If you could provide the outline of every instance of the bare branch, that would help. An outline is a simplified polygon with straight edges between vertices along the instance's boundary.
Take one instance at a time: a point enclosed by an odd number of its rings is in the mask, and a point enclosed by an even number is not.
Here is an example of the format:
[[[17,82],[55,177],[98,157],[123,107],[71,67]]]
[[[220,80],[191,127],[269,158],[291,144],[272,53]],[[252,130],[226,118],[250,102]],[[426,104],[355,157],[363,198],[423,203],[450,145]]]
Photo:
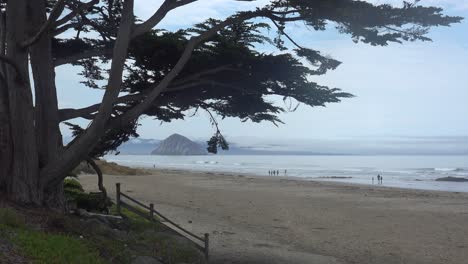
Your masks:
[[[290,37],[284,30],[284,28],[279,25],[278,24],[274,19],[270,18],[273,23],[281,33],[285,36],[286,36],[286,38],[298,48],[301,49],[303,49],[302,46],[301,46]]]
[[[165,0],[158,10],[148,19],[144,22],[140,24],[136,25],[132,35],[132,37],[135,37],[149,31],[157,25],[167,14],[170,11],[177,8],[197,1],[198,0],[182,0],[178,1],[170,0]]]
[[[182,0],[178,1],[170,0],[166,0],[155,13],[149,19],[142,23],[135,26],[132,33],[131,37],[132,39],[151,30],[153,28],[165,17],[168,12],[176,8],[198,1],[199,0]],[[111,54],[112,50],[110,49],[103,49],[97,50],[84,52],[70,56],[66,58],[57,59],[55,65],[56,66],[72,63],[79,60],[94,57],[103,56]],[[75,25],[66,25],[62,27],[57,29],[56,35],[60,34],[69,29],[78,25],[74,24]],[[88,8],[92,6],[91,2],[87,4],[89,5]],[[60,25],[60,21],[56,24]],[[76,16],[77,12],[73,15]]]

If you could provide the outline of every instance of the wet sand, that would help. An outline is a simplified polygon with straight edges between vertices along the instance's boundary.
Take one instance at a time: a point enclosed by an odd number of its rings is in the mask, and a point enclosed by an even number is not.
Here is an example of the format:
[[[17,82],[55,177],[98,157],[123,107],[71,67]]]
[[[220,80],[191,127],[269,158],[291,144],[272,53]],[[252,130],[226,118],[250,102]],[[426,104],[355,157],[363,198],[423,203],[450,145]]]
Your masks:
[[[115,183],[120,182],[125,193],[147,203],[155,203],[155,208],[195,233],[210,233],[211,243],[211,263],[258,263],[262,264],[289,263],[320,263],[431,264],[468,264],[468,193],[457,193],[413,190],[326,182],[303,181],[299,179],[279,177],[257,177],[248,175],[205,173],[171,170],[154,170],[153,175],[137,176],[117,176],[105,175],[104,180],[110,196],[115,197]],[[96,190],[96,175],[83,175],[78,177],[87,190]]]

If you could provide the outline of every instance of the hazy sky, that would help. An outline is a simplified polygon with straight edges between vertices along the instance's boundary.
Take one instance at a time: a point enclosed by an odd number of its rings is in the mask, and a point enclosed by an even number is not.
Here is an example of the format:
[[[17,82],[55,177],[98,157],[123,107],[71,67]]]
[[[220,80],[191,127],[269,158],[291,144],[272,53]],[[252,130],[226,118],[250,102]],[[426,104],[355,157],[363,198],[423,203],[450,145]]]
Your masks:
[[[340,88],[357,96],[337,104],[331,104],[324,108],[311,108],[304,105],[300,106],[296,112],[282,114],[281,118],[286,124],[277,127],[268,123],[258,124],[242,123],[235,119],[220,120],[220,126],[225,135],[232,137],[252,136],[272,139],[276,138],[289,139],[330,139],[355,137],[359,138],[393,136],[468,136],[468,20],[448,28],[439,28],[432,30],[430,36],[434,42],[395,44],[385,47],[373,47],[363,44],[354,44],[347,35],[340,35],[334,31],[318,33],[306,30],[299,23],[288,30],[302,45],[319,50],[343,62],[337,70],[315,79],[319,83]],[[226,0],[199,0],[199,2],[169,14],[160,27],[168,29],[184,28],[210,17],[223,18],[236,10],[248,8],[268,2],[261,0],[255,3]],[[150,118],[141,119],[140,135],[145,138],[163,138],[173,133],[179,133],[192,138],[208,138],[213,132],[206,114],[200,113],[196,116],[186,120],[163,124]],[[98,102],[101,92],[97,91],[90,91],[79,83],[80,77],[70,65],[57,68],[57,84],[59,88],[60,107],[82,107]],[[468,0],[422,0],[421,3],[444,7],[446,14],[468,17]],[[148,17],[160,4],[161,0],[136,0],[136,14],[143,18]],[[401,3],[402,1],[375,1],[377,3]]]

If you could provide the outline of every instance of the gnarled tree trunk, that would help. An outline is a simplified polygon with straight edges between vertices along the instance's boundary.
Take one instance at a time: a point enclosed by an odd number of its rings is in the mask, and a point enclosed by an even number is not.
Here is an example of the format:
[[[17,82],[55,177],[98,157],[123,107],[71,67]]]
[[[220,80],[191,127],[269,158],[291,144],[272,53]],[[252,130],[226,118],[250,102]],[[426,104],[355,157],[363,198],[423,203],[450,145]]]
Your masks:
[[[51,32],[45,32],[30,48],[30,62],[34,81],[35,101],[35,115],[36,137],[38,149],[39,169],[43,168],[47,164],[55,160],[62,150],[62,139],[59,127],[58,102],[57,98],[55,80],[55,69],[52,56]],[[36,11],[30,14],[30,36],[36,34],[47,21],[45,1],[30,1],[30,8]],[[51,207],[62,207],[64,203],[62,183],[60,182],[54,185],[46,186],[44,193],[44,205]]]
[[[12,153],[10,157],[2,156],[0,163],[5,165],[11,169],[6,176],[5,186],[8,197],[20,203],[36,204],[42,202],[42,193],[40,189],[38,155],[36,143],[34,120],[34,109],[30,83],[28,73],[28,55],[27,50],[19,46],[20,41],[27,38],[27,16],[28,8],[26,0],[10,0],[7,5],[6,26],[6,56],[12,60],[11,64],[6,65],[6,87],[9,113],[9,122],[2,124],[2,130],[10,129],[10,144],[12,148]]]

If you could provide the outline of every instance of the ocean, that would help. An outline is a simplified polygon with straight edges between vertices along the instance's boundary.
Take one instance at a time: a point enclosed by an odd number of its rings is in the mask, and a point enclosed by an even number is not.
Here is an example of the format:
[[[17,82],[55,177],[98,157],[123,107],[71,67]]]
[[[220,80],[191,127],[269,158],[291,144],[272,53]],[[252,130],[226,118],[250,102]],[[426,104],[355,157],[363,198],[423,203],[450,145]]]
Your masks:
[[[199,171],[250,174],[268,177],[279,177],[277,176],[269,176],[268,170],[279,170],[279,176],[297,177],[312,180],[332,181],[362,184],[371,184],[374,177],[374,184],[378,184],[376,176],[380,174],[383,178],[383,186],[417,189],[449,191],[456,192],[468,192],[468,182],[439,182],[434,179],[448,176],[468,178],[468,156],[364,156],[355,156],[349,155],[337,156],[331,155],[291,156],[240,155],[174,156],[126,155],[108,156],[104,157],[108,161],[115,162],[119,164],[134,167],[176,169]],[[340,177],[339,179],[330,177]]]

